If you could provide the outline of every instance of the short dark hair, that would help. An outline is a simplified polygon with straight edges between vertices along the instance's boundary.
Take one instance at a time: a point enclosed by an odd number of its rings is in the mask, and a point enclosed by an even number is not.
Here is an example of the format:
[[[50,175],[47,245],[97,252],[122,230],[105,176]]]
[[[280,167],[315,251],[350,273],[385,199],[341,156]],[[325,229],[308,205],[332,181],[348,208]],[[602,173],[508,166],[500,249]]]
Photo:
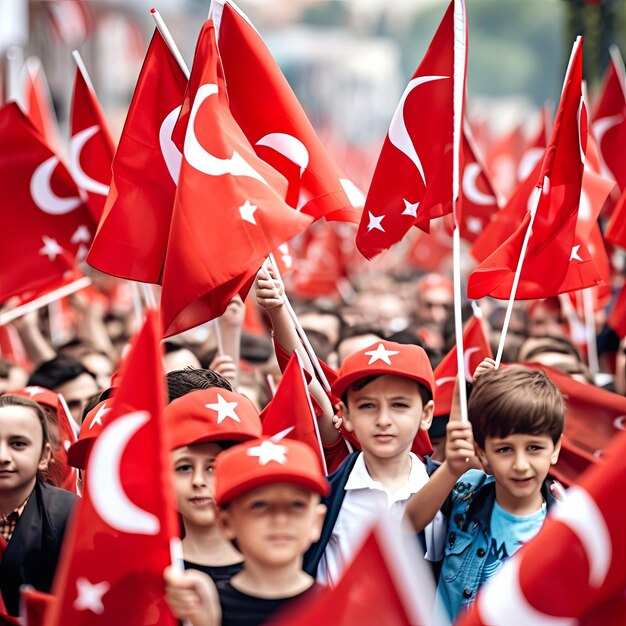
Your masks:
[[[215,387],[223,388],[229,391],[233,391],[231,384],[223,377],[213,370],[189,367],[183,369],[171,371],[166,374],[166,381],[168,389],[168,401],[170,402],[193,391]]]
[[[63,384],[76,378],[82,374],[87,374],[95,379],[92,373],[79,361],[72,357],[64,355],[60,355],[39,365],[33,372],[28,380],[28,386],[38,386],[53,390]]]
[[[527,369],[521,366],[509,366],[500,369],[489,371],[480,376],[474,385],[468,401],[468,417],[472,425],[474,439],[480,448],[484,449],[486,437],[506,437],[513,434],[549,435],[556,445],[562,434],[564,426],[564,402],[560,391],[543,371]]]

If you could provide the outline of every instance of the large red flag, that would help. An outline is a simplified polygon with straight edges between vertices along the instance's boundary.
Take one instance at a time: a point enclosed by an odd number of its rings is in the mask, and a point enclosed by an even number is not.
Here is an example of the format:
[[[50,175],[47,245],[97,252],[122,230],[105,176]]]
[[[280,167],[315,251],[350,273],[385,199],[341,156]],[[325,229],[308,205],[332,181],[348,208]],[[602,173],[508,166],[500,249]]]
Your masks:
[[[150,313],[124,365],[121,384],[117,391],[107,421],[94,443],[88,459],[83,497],[77,505],[63,548],[52,592],[59,599],[52,610],[51,626],[109,626],[116,624],[175,626],[176,622],[165,603],[163,569],[170,564],[170,541],[179,535],[172,483],[169,447],[164,439],[162,415],[165,399],[164,376],[161,363],[160,333],[156,312]]]
[[[621,289],[616,299],[608,319],[607,321],[608,325],[612,328],[621,339],[626,337],[626,284]]]
[[[455,80],[461,80],[465,86],[465,72],[456,78],[454,63],[455,29],[466,31],[464,3],[452,0],[421,63],[404,91],[390,124],[367,196],[356,240],[358,248],[365,257],[370,259],[399,241],[414,224],[428,231],[430,220],[452,211],[453,177],[453,149],[454,98]],[[462,17],[462,24],[455,24],[455,9],[457,5]]]
[[[82,61],[76,69],[70,120],[70,167],[72,175],[80,189],[87,194],[87,205],[97,225],[102,215],[111,177],[111,165],[115,149],[105,117],[89,79],[83,72]]]
[[[285,191],[285,181],[279,173],[257,157],[229,111],[222,70],[216,47],[213,23],[209,20],[203,27],[199,37],[192,71],[178,124],[186,128],[182,162],[163,274],[162,308],[166,335],[175,334],[221,315],[234,295],[239,292],[244,299],[256,273],[268,254],[306,228],[312,218],[295,211],[285,204],[277,190]]]
[[[623,503],[620,497],[626,477],[626,434],[622,433],[607,452],[605,461],[584,474],[578,484],[567,492],[566,498],[553,509],[539,533],[506,563],[496,575],[479,591],[476,602],[468,613],[458,621],[458,626],[511,626],[537,624],[548,626],[583,624],[609,626],[623,625],[626,614],[624,592],[626,585],[626,536],[623,531]]]
[[[291,88],[259,34],[249,20],[231,0],[215,0],[211,3],[210,16],[214,20],[218,39],[218,46],[228,90],[229,106],[234,118],[259,156],[279,171],[289,182],[287,203],[316,218],[324,217],[328,220],[358,222],[362,211],[350,202],[345,187],[351,188],[349,181],[341,179]]]
[[[550,142],[545,154],[535,192],[540,189],[540,196],[516,294],[517,299],[541,298],[596,285],[602,282],[584,241],[575,240],[575,231],[581,191],[587,130],[585,109],[581,91],[582,71],[582,37],[574,45]],[[468,298],[477,299],[488,295],[502,299],[510,299],[512,286],[522,247],[532,216],[528,212],[514,234],[508,239],[473,271],[468,280]]]
[[[626,249],[626,189],[621,194],[612,214],[604,237],[609,241],[625,249]]]
[[[76,257],[83,258],[94,231],[93,219],[82,202],[79,191],[65,166],[43,141],[43,139],[14,102],[0,109],[0,189],[3,241],[0,252],[0,303],[13,296],[50,288],[61,283],[76,270]]]
[[[626,142],[626,79],[623,61],[617,47],[612,47],[611,52],[611,61],[608,66],[603,89],[592,118],[592,131],[598,143],[601,159],[602,173],[614,179],[622,192],[626,190],[626,162],[623,157],[623,148]]]
[[[141,70],[112,166],[113,174],[110,191],[105,204],[103,216],[87,259],[89,264],[106,273],[142,282],[153,283],[160,282],[180,166],[181,154],[170,137],[180,110],[187,82],[183,72],[159,32],[155,30]]]

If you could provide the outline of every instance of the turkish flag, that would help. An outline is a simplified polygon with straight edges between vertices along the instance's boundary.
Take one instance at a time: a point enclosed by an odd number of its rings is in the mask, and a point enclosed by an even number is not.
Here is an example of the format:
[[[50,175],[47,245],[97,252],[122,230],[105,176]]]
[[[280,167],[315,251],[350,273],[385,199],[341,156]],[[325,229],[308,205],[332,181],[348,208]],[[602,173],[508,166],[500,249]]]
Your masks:
[[[319,593],[287,610],[271,624],[275,626],[344,626],[348,624],[398,626],[406,626],[431,624],[434,595],[434,586],[431,573],[422,555],[418,554],[413,544],[402,545],[398,527],[388,523],[383,516],[371,529],[335,587],[322,589]],[[414,540],[412,536],[406,538],[407,542]]]
[[[483,330],[481,319],[475,314],[466,325],[463,335],[463,342],[466,380],[470,383],[474,382],[473,373],[481,362],[487,357],[493,358],[491,348]],[[456,344],[446,355],[434,370],[435,386],[434,400],[435,404],[435,415],[444,415],[450,413],[454,387],[458,372]]]
[[[623,148],[626,143],[626,80],[623,61],[618,50],[614,48],[611,52],[611,61],[608,66],[602,92],[598,100],[592,119],[591,129],[598,143],[601,159],[602,173],[606,176],[613,178],[617,183],[621,192],[626,191],[626,162],[623,157]]]
[[[87,259],[90,265],[109,274],[145,283],[160,283],[180,166],[182,156],[170,137],[180,110],[187,83],[186,77],[159,32],[155,30],[142,67],[112,166],[111,188],[104,209],[104,213]]]
[[[622,340],[626,335],[626,283],[621,289],[611,311],[608,318],[607,323],[616,333]]]
[[[305,229],[312,218],[293,210],[285,204],[278,190],[285,191],[285,182],[282,176],[257,156],[230,113],[220,62],[216,47],[213,23],[207,20],[200,33],[188,88],[178,124],[186,128],[182,163],[172,219],[162,281],[163,288],[161,302],[166,336],[181,332],[222,314],[232,297],[238,293],[244,298],[259,268],[270,252]]]
[[[317,219],[324,217],[328,220],[358,222],[362,211],[350,202],[344,186],[350,188],[349,181],[342,180],[291,88],[261,37],[250,21],[231,0],[213,0],[209,17],[214,18],[220,56],[228,89],[228,103],[233,116],[259,157],[280,172],[289,182],[287,201],[291,206]]]
[[[77,66],[75,77],[70,119],[70,170],[78,186],[87,195],[87,205],[97,225],[102,215],[111,179],[111,169],[115,148],[105,117],[88,77],[84,75]]]
[[[621,194],[609,221],[605,235],[606,240],[626,249],[626,189]]]
[[[501,197],[508,199],[515,188],[518,174],[518,166],[527,146],[524,131],[524,124],[520,123],[509,132],[489,145],[485,151],[485,165],[491,180]]]
[[[584,154],[587,133],[585,109],[581,91],[582,69],[582,37],[574,45],[550,142],[545,154],[539,179],[536,186],[541,192],[516,294],[517,299],[545,298],[560,293],[594,286],[602,282],[584,241],[574,238],[582,185]],[[468,298],[473,299],[489,296],[502,299],[510,299],[513,280],[531,216],[528,212],[516,231],[472,272],[468,281]]]
[[[625,616],[624,593],[626,586],[626,536],[623,531],[623,503],[620,497],[626,478],[626,434],[622,433],[613,442],[604,461],[586,472],[577,484],[568,491],[565,500],[552,509],[539,533],[507,562],[481,589],[471,610],[457,621],[458,626],[472,626],[482,624],[492,626],[509,626],[514,615],[516,624],[590,624],[606,626],[623,625]]]
[[[441,272],[445,264],[451,260],[452,256],[452,238],[448,232],[441,228],[432,228],[429,234],[425,233],[421,230],[417,230],[408,237],[412,237],[405,258],[406,263],[425,272]]]
[[[136,339],[123,367],[121,384],[117,391],[107,420],[91,449],[88,459],[83,497],[77,505],[65,539],[53,588],[57,601],[50,620],[51,626],[109,626],[113,624],[134,624],[162,626],[175,626],[176,622],[164,600],[163,569],[170,564],[170,543],[179,533],[171,476],[171,466],[168,443],[165,439],[162,413],[165,402],[164,375],[161,362],[162,352],[159,344],[161,335],[156,312],[150,311],[143,327]]]
[[[28,586],[23,586],[20,591],[21,592],[20,605],[20,616],[22,620],[22,626],[48,626],[48,617],[56,600],[54,596],[48,593],[42,592]]]
[[[76,271],[76,257],[83,258],[94,231],[93,220],[82,201],[79,190],[65,166],[44,142],[40,135],[15,103],[9,103],[0,110],[0,203],[2,207],[2,224],[3,242],[0,253],[0,303],[15,295],[24,296],[29,292],[51,289]]]
[[[428,232],[430,220],[452,211],[454,130],[454,116],[462,113],[454,110],[454,97],[455,80],[461,80],[463,84],[460,90],[465,91],[465,71],[456,79],[454,62],[455,34],[466,41],[465,4],[452,1],[449,6],[422,61],[404,91],[389,127],[367,196],[356,239],[357,247],[366,258],[370,259],[400,241],[414,224]],[[455,16],[455,5],[460,8],[460,16]]]
[[[273,398],[261,414],[263,434],[269,436],[281,435],[287,438],[302,441],[311,447],[318,456],[322,470],[327,474],[325,461],[315,413],[313,409],[305,375],[297,352],[293,352],[290,358]]]
[[[519,182],[525,180],[535,167],[539,163],[543,160],[544,153],[550,139],[549,124],[550,124],[549,117],[549,108],[547,105],[541,108],[540,122],[540,126],[536,134],[520,157],[517,172],[517,178]]]

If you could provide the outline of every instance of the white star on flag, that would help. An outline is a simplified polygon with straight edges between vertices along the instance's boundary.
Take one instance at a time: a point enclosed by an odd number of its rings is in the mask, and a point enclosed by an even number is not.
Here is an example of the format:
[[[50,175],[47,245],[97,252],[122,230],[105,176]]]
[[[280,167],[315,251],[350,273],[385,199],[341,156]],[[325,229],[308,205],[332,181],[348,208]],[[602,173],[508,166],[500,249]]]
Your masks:
[[[405,209],[403,210],[402,215],[408,215],[416,218],[417,210],[419,206],[420,202],[412,203],[407,200],[403,198],[403,201],[405,205]]]
[[[286,463],[287,459],[286,455],[287,447],[275,444],[270,441],[263,441],[261,445],[253,447],[248,450],[247,455],[253,457],[258,457],[260,465],[266,465],[270,462],[273,461],[283,465]]]
[[[383,360],[386,364],[391,365],[391,361],[390,356],[399,354],[399,351],[386,350],[383,344],[381,342],[375,350],[364,352],[365,355],[370,356],[370,361],[369,359],[368,365],[372,364],[379,360]]]
[[[102,421],[103,416],[111,410],[104,403],[98,410],[91,422],[88,429],[90,429],[96,424],[103,426]]]
[[[384,228],[381,225],[381,221],[384,219],[385,215],[379,216],[375,216],[368,210],[369,219],[368,228],[368,232],[374,229],[380,230],[381,232],[385,232]]]
[[[217,396],[217,403],[206,404],[205,407],[214,410],[218,413],[217,422],[219,425],[227,418],[233,419],[235,421],[240,423],[241,421],[239,417],[235,412],[235,408],[238,406],[238,402],[227,402],[222,395],[218,393]]]
[[[581,246],[579,245],[575,245],[572,249],[569,261],[574,260],[581,261],[582,263],[583,259],[579,256],[579,250]]]
[[[239,209],[240,215],[243,220],[255,225],[256,223],[254,216],[255,211],[257,210],[257,206],[253,205],[247,200],[241,207],[240,205]]]
[[[70,240],[72,244],[76,244],[82,242],[89,242],[91,238],[90,232],[86,225],[80,225],[72,235]]]
[[[26,386],[25,389],[31,399],[34,396],[44,392],[45,390],[44,388],[37,386]]]
[[[101,615],[104,611],[102,600],[103,595],[110,589],[110,584],[105,581],[95,584],[90,583],[86,578],[82,577],[77,579],[76,583],[77,593],[77,597],[73,604],[73,608],[77,610],[91,610],[94,614]]]
[[[39,254],[48,256],[49,260],[53,261],[56,259],[57,255],[61,254],[63,250],[56,240],[45,235],[43,235],[41,240],[45,243],[43,247],[39,249]]]

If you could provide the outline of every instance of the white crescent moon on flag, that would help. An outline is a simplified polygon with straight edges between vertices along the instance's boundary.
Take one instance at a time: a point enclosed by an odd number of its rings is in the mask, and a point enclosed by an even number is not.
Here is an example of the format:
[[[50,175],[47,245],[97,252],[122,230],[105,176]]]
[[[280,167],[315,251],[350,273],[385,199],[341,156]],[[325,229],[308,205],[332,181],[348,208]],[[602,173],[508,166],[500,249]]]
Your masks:
[[[69,213],[77,208],[81,205],[82,201],[80,197],[59,198],[51,189],[51,180],[52,174],[59,161],[56,156],[52,156],[41,163],[34,171],[30,181],[30,193],[33,200],[40,210],[49,215],[63,215]]]
[[[538,147],[531,147],[523,154],[518,167],[518,180],[523,181],[529,175],[538,162],[543,156],[545,149]]]
[[[390,142],[410,159],[414,163],[418,170],[425,186],[426,184],[425,176],[421,162],[413,144],[407,129],[404,117],[404,105],[407,98],[412,90],[423,84],[437,80],[450,78],[447,76],[422,76],[413,79],[409,82],[405,90],[395,111],[389,127],[388,135]]]
[[[182,107],[182,105],[175,108],[166,116],[161,125],[159,131],[159,141],[161,152],[169,173],[175,185],[177,185],[179,176],[182,159],[182,154],[178,149],[172,140],[172,134],[179,114]]]
[[[481,192],[477,187],[476,183],[478,177],[481,172],[481,166],[477,163],[469,163],[464,169],[462,185],[465,197],[476,204],[486,206],[495,205],[496,201],[495,196]]]
[[[465,375],[467,382],[474,383],[474,379],[472,374],[470,371],[470,361],[471,355],[475,352],[479,351],[479,348],[476,347],[472,347],[465,350],[464,355]]]
[[[613,422],[614,429],[615,428],[619,430],[626,430],[626,415],[623,415],[616,417]]]
[[[70,170],[76,182],[80,188],[86,191],[100,195],[107,196],[109,192],[109,186],[99,182],[88,176],[82,169],[80,163],[80,156],[84,146],[90,138],[98,132],[99,128],[96,124],[79,132],[70,139],[69,160],[70,158]]]
[[[454,377],[443,377],[435,380],[435,383],[438,387],[449,382],[454,382],[457,378],[453,376]]]
[[[624,117],[622,114],[619,114],[598,119],[592,125],[592,130],[598,144],[603,175],[610,177],[612,179],[616,179],[606,164],[602,156],[602,141],[605,133],[613,127],[623,121]]]
[[[135,434],[151,417],[147,411],[137,411],[121,417],[107,425],[96,439],[89,458],[86,475],[88,494],[97,513],[106,524],[118,531],[135,534],[156,535],[160,529],[159,519],[154,515],[138,507],[129,500],[121,484],[120,461],[129,441]]]
[[[263,183],[267,184],[260,174],[235,151],[230,159],[222,159],[215,156],[203,148],[196,136],[194,127],[196,118],[200,107],[207,98],[218,93],[218,87],[214,84],[205,84],[200,86],[196,94],[191,111],[184,143],[184,156],[188,163],[198,171],[211,176],[220,176],[226,174],[230,174],[234,176],[245,176],[253,178]]]
[[[305,145],[298,139],[290,134],[282,133],[271,133],[266,135],[257,141],[256,145],[266,146],[281,154],[300,167],[300,176],[301,178],[308,165],[309,161],[309,154]]]

